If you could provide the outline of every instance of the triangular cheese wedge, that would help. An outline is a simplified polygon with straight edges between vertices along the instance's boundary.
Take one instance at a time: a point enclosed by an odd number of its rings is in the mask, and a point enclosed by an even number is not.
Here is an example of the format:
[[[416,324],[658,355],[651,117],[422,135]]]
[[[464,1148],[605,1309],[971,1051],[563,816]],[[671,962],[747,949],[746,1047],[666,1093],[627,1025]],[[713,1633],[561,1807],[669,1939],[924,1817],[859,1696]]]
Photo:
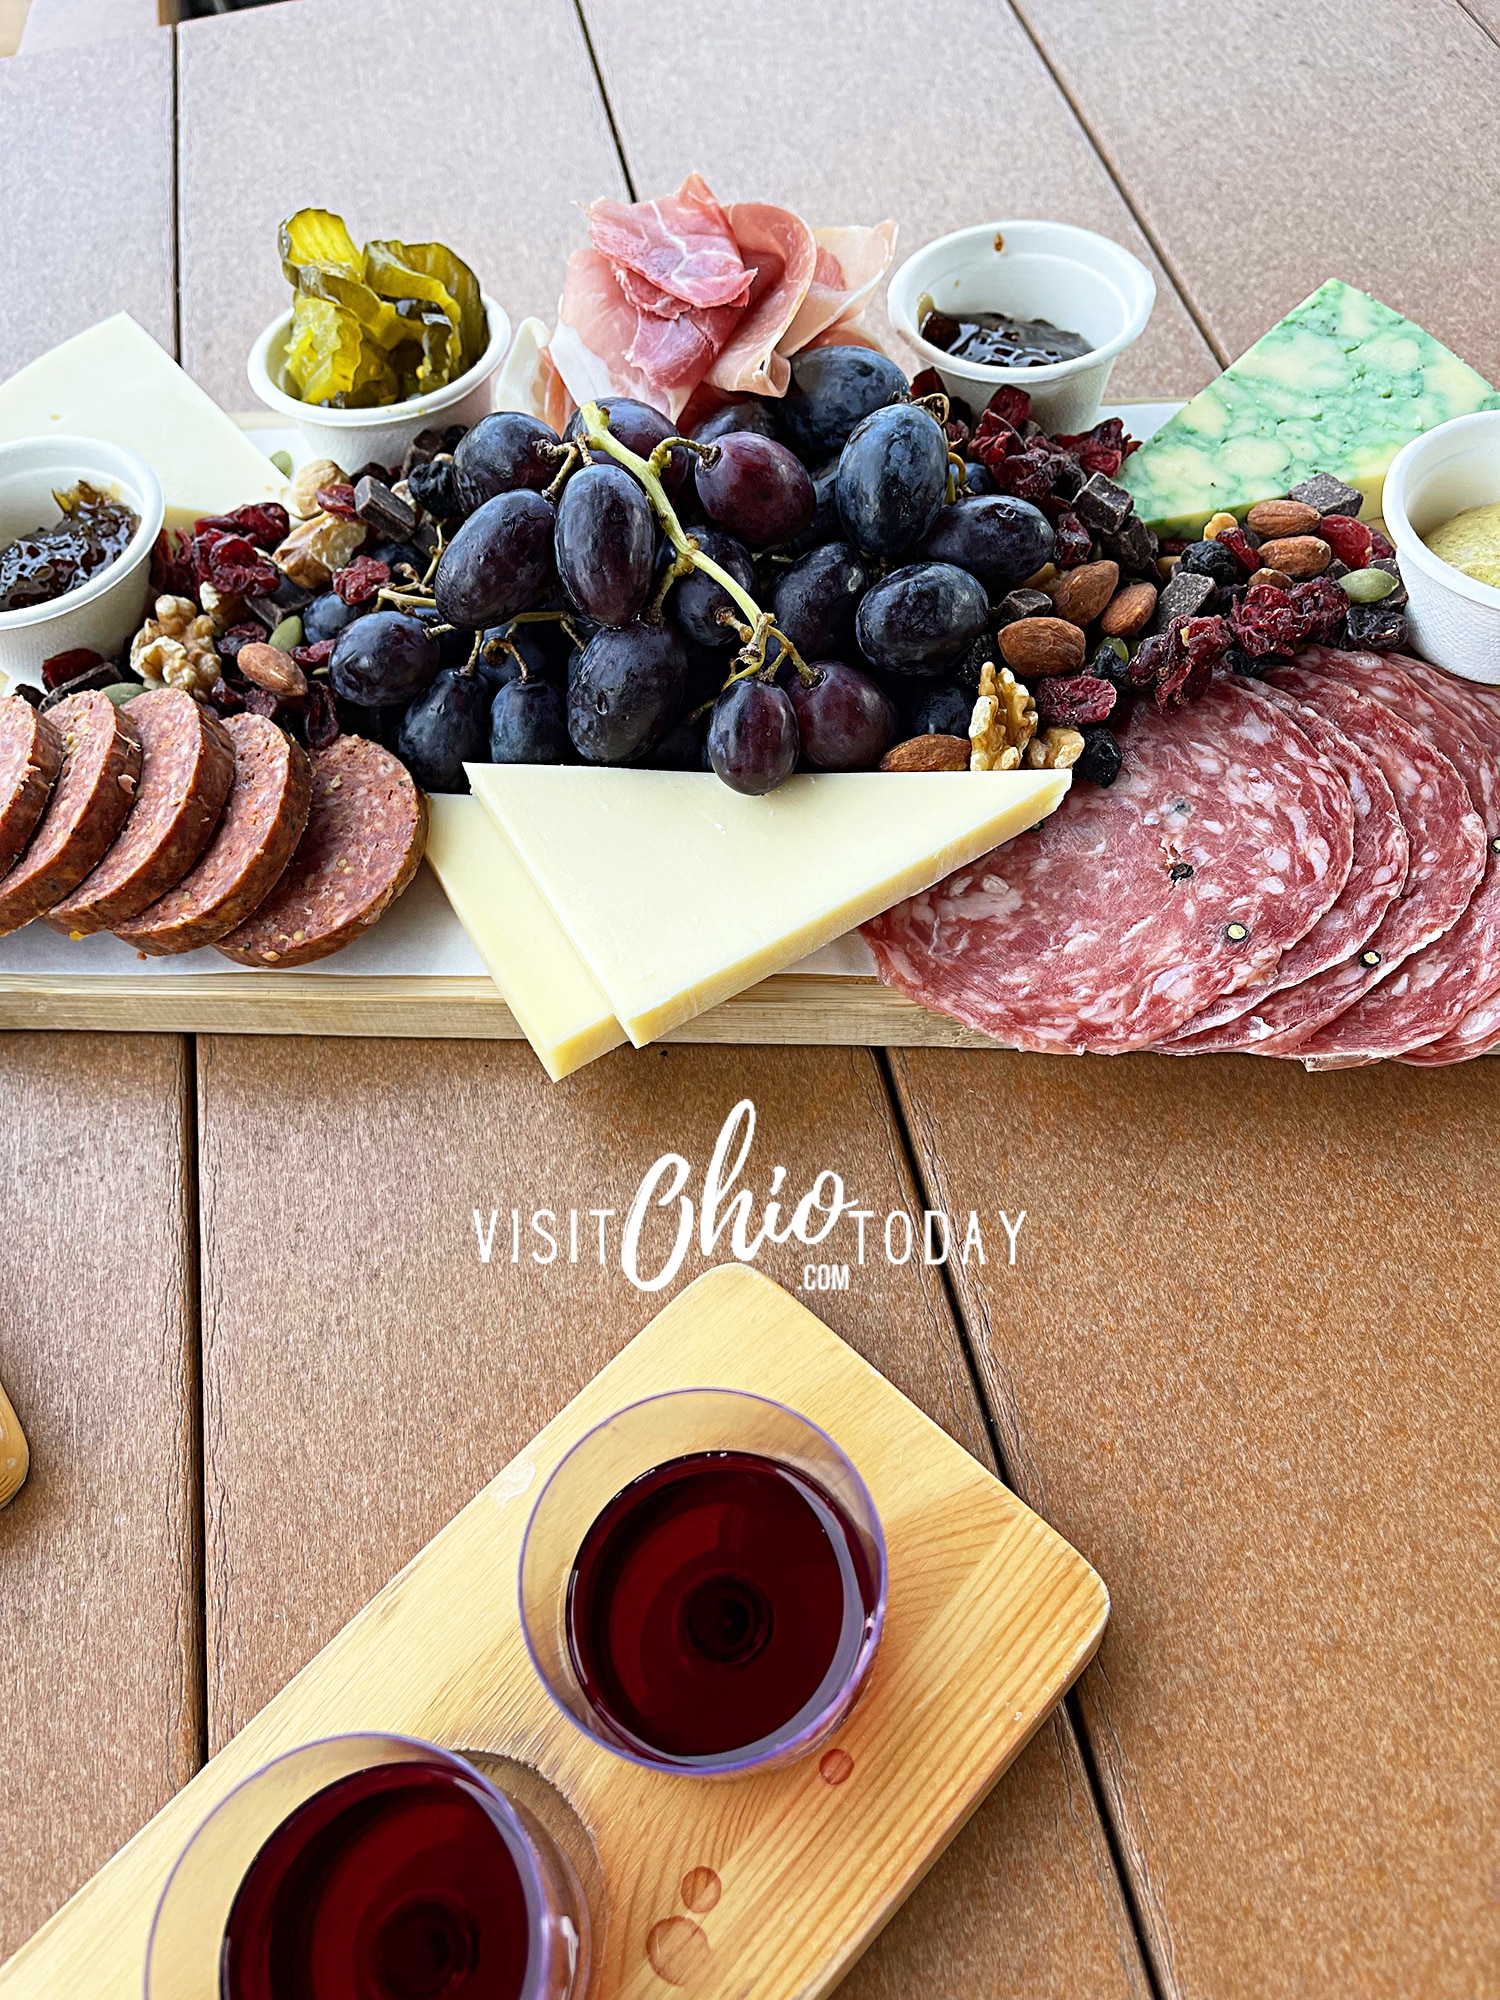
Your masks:
[[[642,1046],[997,846],[1050,814],[1068,787],[1067,771],[797,775],[762,799],[734,793],[711,774],[529,765],[467,765],[474,792],[489,809],[636,1045]]]
[[[610,1004],[499,828],[476,798],[434,794],[426,856],[458,918],[519,1025],[554,1082],[627,1040]]]

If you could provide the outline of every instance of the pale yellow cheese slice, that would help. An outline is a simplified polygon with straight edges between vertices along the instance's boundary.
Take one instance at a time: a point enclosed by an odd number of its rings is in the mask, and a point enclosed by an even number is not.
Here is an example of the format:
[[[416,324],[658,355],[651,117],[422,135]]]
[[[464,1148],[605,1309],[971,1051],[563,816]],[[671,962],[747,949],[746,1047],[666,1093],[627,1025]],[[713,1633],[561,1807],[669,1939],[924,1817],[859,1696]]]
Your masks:
[[[502,832],[475,797],[433,795],[426,855],[455,913],[519,1025],[554,1082],[624,1042],[627,1038],[600,986],[581,959]]]
[[[517,765],[466,766],[475,793],[490,810],[637,1047],[772,974],[1040,821],[1054,809],[1069,785],[1067,772],[796,775],[763,799],[738,795],[711,774]]]
[[[167,526],[187,526],[203,515],[226,512],[246,503],[278,498],[285,483],[280,474],[219,407],[127,313],[120,313],[50,350],[0,385],[0,443],[51,434],[101,439],[137,452],[157,472],[165,493]]]

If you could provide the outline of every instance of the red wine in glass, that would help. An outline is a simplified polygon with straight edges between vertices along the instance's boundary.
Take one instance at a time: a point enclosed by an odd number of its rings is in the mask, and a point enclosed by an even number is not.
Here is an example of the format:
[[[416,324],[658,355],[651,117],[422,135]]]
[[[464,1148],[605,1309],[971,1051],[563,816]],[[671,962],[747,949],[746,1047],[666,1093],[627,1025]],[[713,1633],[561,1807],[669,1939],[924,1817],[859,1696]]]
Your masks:
[[[753,1747],[758,1754],[805,1728],[848,1681],[869,1629],[879,1591],[863,1543],[841,1508],[814,1480],[788,1465],[745,1451],[718,1450],[677,1457],[638,1476],[606,1505],[583,1538],[568,1582],[566,1620],[572,1665],[590,1702],[625,1742],[649,1755],[690,1762]]]
[[[531,1947],[527,1902],[519,1869],[481,1788],[444,1764],[415,1762],[372,1766],[327,1785],[286,1818],[261,1847],[236,1893],[224,1935],[220,1982],[221,2000],[518,2000]]]

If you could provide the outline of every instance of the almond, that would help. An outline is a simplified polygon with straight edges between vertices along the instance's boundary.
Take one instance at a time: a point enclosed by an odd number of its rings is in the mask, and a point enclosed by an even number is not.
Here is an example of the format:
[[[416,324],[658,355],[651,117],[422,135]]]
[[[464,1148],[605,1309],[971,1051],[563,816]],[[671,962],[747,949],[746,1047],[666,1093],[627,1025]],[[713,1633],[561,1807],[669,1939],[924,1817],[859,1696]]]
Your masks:
[[[1148,582],[1140,581],[1127,585],[1112,598],[1099,619],[1101,632],[1105,637],[1131,638],[1142,631],[1155,611],[1158,590]]]
[[[881,760],[879,770],[887,772],[953,772],[968,770],[970,762],[970,745],[966,738],[945,734],[929,734],[910,739],[894,746]]]
[[[1316,509],[1305,503],[1288,499],[1276,499],[1258,503],[1249,510],[1246,524],[1263,539],[1280,539],[1315,534],[1320,518]]]
[[[1083,666],[1086,648],[1083,630],[1063,618],[1040,616],[1020,620],[1003,628],[998,636],[998,644],[1006,662],[1022,680],[1076,671]]]
[[[252,684],[281,697],[298,698],[306,695],[307,683],[301,667],[284,651],[265,643],[250,642],[241,647],[236,662],[238,669]]]
[[[1119,583],[1119,567],[1114,561],[1102,560],[1085,564],[1062,573],[1051,592],[1055,614],[1082,629],[1098,617],[1114,595]]]
[[[1251,586],[1268,585],[1284,590],[1291,589],[1293,579],[1283,571],[1263,567],[1249,579]]]
[[[1332,558],[1332,551],[1328,543],[1313,535],[1300,535],[1295,537],[1262,542],[1258,552],[1262,568],[1279,570],[1292,579],[1303,579],[1323,573]]]

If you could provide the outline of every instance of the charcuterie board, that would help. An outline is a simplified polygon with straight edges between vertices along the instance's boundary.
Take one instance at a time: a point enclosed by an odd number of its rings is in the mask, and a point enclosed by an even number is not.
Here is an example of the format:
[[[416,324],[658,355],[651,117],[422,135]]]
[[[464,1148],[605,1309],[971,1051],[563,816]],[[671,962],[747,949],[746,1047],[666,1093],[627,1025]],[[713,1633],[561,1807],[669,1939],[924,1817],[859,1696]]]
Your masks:
[[[147,1928],[167,1871],[194,1827],[237,1781],[283,1749],[336,1732],[370,1729],[405,1733],[503,1763],[498,1774],[585,1845],[575,1860],[592,1893],[597,1999],[679,1992],[763,2000],[827,1993],[909,1892],[1091,1658],[1109,1613],[1105,1586],[1078,1553],[799,1304],[758,1273],[732,1265],[712,1270],[673,1302],[250,1724],[0,1972],[2,2000],[87,1992],[93,2000],[132,2000],[139,1994]],[[612,1410],[655,1392],[710,1383],[783,1400],[826,1428],[866,1479],[885,1529],[890,1563],[889,1615],[861,1704],[821,1756],[748,1780],[716,1782],[653,1773],[599,1750],[553,1706],[531,1669],[520,1633],[515,1577],[528,1507],[555,1462]]]

